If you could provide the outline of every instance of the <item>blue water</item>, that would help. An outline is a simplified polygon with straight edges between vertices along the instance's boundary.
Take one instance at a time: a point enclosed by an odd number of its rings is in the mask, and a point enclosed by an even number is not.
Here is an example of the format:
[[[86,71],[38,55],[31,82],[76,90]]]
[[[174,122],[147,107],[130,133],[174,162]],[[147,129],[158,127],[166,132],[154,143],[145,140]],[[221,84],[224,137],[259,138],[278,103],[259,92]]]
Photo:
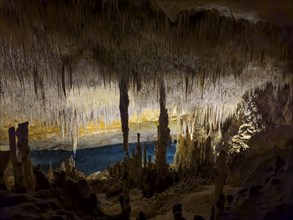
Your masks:
[[[122,144],[115,144],[117,145],[112,145],[94,148],[82,149],[77,150],[75,160],[77,169],[88,175],[95,172],[104,170],[109,166],[124,159],[125,155]],[[44,172],[48,171],[50,163],[51,161],[53,169],[59,168],[60,163],[65,160],[69,158],[73,155],[73,151],[57,150],[35,150],[31,152],[32,159],[32,163],[35,165],[40,164],[41,168]],[[143,142],[142,145],[142,154],[145,144],[147,148],[147,158],[149,154],[154,162],[154,149],[157,142]],[[173,162],[175,151],[175,144],[171,143],[167,148],[167,152],[166,159],[169,164]],[[132,150],[136,148],[137,143],[129,144],[129,155],[132,156]]]

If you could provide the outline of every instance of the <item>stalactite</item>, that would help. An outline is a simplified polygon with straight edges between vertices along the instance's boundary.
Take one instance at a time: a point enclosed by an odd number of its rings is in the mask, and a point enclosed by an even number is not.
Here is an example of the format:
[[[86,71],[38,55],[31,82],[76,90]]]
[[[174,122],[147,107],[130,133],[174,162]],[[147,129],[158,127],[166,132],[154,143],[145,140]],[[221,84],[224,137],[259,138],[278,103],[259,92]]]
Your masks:
[[[33,71],[34,79],[34,88],[36,97],[38,98],[38,73],[36,68],[35,66]]]
[[[77,119],[77,115],[76,110],[73,110],[74,114],[72,115],[73,117],[72,116],[71,134],[72,145],[73,149],[74,157],[76,157],[76,153],[78,142],[79,129]]]
[[[63,60],[61,70],[62,87],[64,95],[65,99],[66,97],[66,91],[65,76],[65,64]]]
[[[258,74],[251,74],[244,72],[246,68],[256,68],[278,61],[282,67],[282,61],[290,60],[292,56],[292,27],[279,27],[262,22],[251,22],[250,18],[239,19],[234,12],[232,17],[216,9],[212,10],[203,7],[201,11],[190,9],[175,12],[178,19],[176,25],[171,27],[166,20],[165,8],[160,12],[142,8],[144,4],[134,6],[128,5],[123,8],[118,7],[118,2],[112,3],[107,3],[99,8],[99,14],[90,6],[97,1],[88,1],[79,8],[71,4],[67,5],[61,2],[55,3],[48,2],[46,7],[36,6],[34,1],[26,10],[17,10],[10,15],[6,8],[6,2],[0,5],[1,9],[0,19],[1,37],[1,57],[0,61],[1,71],[0,84],[2,92],[2,96],[6,103],[18,97],[12,97],[24,91],[27,97],[34,93],[38,95],[42,90],[42,99],[39,94],[36,100],[25,100],[26,103],[16,102],[11,108],[7,103],[1,110],[1,121],[3,114],[12,121],[21,120],[14,117],[20,112],[26,117],[31,113],[31,106],[41,106],[39,101],[43,101],[44,110],[39,110],[31,116],[34,121],[50,119],[53,125],[56,117],[55,110],[65,109],[70,105],[77,106],[81,103],[90,107],[94,103],[99,103],[90,109],[97,109],[105,105],[104,100],[94,99],[75,100],[78,93],[85,87],[96,86],[102,88],[102,83],[106,87],[109,81],[115,81],[118,74],[126,75],[129,80],[134,82],[133,86],[129,84],[129,100],[133,94],[135,102],[133,106],[133,113],[139,108],[147,107],[156,108],[153,97],[155,93],[150,86],[151,82],[159,74],[166,78],[170,77],[166,86],[168,99],[166,105],[170,108],[177,104],[168,100],[175,100],[183,103],[182,110],[191,114],[194,108],[202,108],[206,105],[210,107],[209,120],[209,127],[216,129],[236,108],[230,104],[240,100],[245,91],[264,85],[268,82],[280,82],[280,74],[270,71],[262,75],[263,69],[257,69]],[[2,85],[15,83],[20,86],[14,86],[15,92],[8,92],[9,86]],[[107,116],[106,124],[109,125],[113,115],[106,108]],[[194,87],[189,81],[191,76],[200,83]],[[19,29],[17,22],[21,16],[23,28]],[[209,88],[212,83],[216,87],[214,92]],[[73,60],[77,70],[72,73]],[[14,5],[18,8],[22,1],[17,1]],[[111,13],[115,13],[116,20],[111,19]],[[82,113],[81,118],[86,118],[88,113]],[[124,25],[119,26],[117,21],[123,21]],[[40,74],[36,77],[34,66]],[[67,58],[60,63],[60,56]],[[24,42],[30,42],[29,46],[25,47]],[[132,22],[135,16],[137,26]],[[215,108],[220,109],[225,106],[221,113]],[[230,79],[230,74],[238,78]],[[65,89],[70,87],[75,93]],[[115,99],[109,105],[115,105]],[[47,27],[44,33],[42,27]],[[43,33],[42,39],[38,33]],[[70,14],[71,9],[76,13]],[[40,15],[47,15],[45,19]],[[57,90],[59,98],[55,96]],[[69,115],[66,120],[70,119]]]
[[[123,135],[123,147],[124,151],[127,151],[128,149],[128,139],[129,129],[128,125],[129,117],[128,111],[129,101],[128,90],[128,86],[126,81],[122,79],[119,83],[120,95],[120,102],[119,107],[120,111],[121,123]]]

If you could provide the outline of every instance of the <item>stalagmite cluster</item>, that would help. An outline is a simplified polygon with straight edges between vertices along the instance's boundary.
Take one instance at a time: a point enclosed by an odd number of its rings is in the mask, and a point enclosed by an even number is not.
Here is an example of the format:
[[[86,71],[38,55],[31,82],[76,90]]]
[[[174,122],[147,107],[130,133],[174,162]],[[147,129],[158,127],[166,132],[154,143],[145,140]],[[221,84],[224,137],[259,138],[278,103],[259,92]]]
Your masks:
[[[9,129],[10,151],[10,159],[13,167],[15,187],[17,189],[26,191],[34,191],[35,187],[35,181],[33,172],[29,145],[28,144],[28,122],[24,122],[26,123],[19,124],[17,130],[13,127]],[[18,140],[16,145],[16,136]]]

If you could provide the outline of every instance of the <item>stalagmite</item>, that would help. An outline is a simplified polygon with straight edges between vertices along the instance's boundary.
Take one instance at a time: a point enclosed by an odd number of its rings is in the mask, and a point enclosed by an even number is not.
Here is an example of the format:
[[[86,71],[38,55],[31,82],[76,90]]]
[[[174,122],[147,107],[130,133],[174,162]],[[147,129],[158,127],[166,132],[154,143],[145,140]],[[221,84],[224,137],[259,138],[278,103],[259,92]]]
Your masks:
[[[14,178],[15,189],[23,191],[25,189],[29,191],[33,191],[35,183],[32,168],[30,150],[28,144],[28,122],[17,125],[19,126],[16,132],[14,127],[9,129],[10,155],[10,160],[13,168]],[[18,141],[16,145],[16,135],[18,137]]]
[[[142,153],[140,139],[140,133],[137,133],[137,140],[138,144],[137,142],[136,155],[136,164],[135,162],[136,166],[136,174],[135,181],[137,186],[139,186],[141,180],[142,174]]]
[[[216,166],[215,183],[215,202],[216,204],[218,200],[220,195],[223,194],[223,188],[226,181],[227,176],[225,166],[226,168],[226,152],[222,150],[219,155],[216,162]],[[216,209],[215,220],[218,220],[219,218],[220,217],[216,214],[221,210]]]
[[[66,172],[65,162],[63,160],[60,164],[59,170],[65,172]]]
[[[54,178],[54,172],[52,167],[52,163],[50,162],[49,170],[47,176],[47,177],[50,182],[53,182]]]
[[[147,148],[145,143],[144,146],[144,160],[143,158],[144,162],[143,160],[144,164],[144,167],[146,170],[147,166]]]
[[[165,88],[163,80],[160,85],[160,114],[159,118],[158,135],[158,139],[156,159],[157,183],[158,188],[162,187],[165,183],[166,174],[168,173],[168,166],[166,162],[166,148],[169,142],[170,138],[170,130],[168,127],[168,113],[166,107],[166,95]]]
[[[119,83],[120,95],[120,102],[119,107],[120,111],[121,123],[123,135],[123,147],[124,151],[127,151],[128,149],[128,140],[129,128],[128,124],[129,118],[128,109],[129,105],[128,86],[126,81],[122,79]]]
[[[153,166],[152,167],[151,156],[150,154],[148,157],[148,171],[150,172],[151,171]]]
[[[24,176],[27,190],[30,191],[34,191],[35,187],[35,181],[33,172],[32,167],[31,157],[30,150],[28,143],[28,122],[26,122],[24,123],[18,124],[18,128],[16,131],[16,135],[18,138],[17,147],[20,151],[22,164],[23,166],[24,172]]]
[[[123,189],[123,204],[122,209],[123,219],[128,220],[130,219],[130,215],[131,209],[130,205],[129,190],[129,172],[128,174],[129,166],[129,158],[127,157],[124,158],[123,169],[123,175],[122,179]]]
[[[206,165],[211,163],[212,159],[212,153],[211,142],[211,138],[210,136],[206,139],[204,148],[205,152],[205,162],[204,162]]]
[[[14,182],[16,189],[19,185],[19,177],[24,174],[20,173],[20,170],[17,169],[17,158],[16,145],[15,128],[13,127],[8,129],[10,130],[8,131],[9,135],[10,154],[10,160],[13,168],[14,178]]]

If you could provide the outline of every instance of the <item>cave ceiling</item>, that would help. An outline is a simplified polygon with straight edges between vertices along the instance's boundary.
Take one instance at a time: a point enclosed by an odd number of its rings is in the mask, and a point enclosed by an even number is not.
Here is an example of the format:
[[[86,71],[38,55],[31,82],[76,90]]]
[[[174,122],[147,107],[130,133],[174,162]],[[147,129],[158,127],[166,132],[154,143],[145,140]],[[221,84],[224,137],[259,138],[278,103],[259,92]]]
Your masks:
[[[292,83],[293,33],[293,3],[288,1],[239,1],[143,0],[63,0],[0,0],[0,128],[10,126],[19,121],[28,120],[32,123],[71,129],[79,125],[99,121],[110,123],[119,119],[119,81],[128,82],[130,101],[129,116],[142,115],[143,111],[158,112],[158,89],[161,79],[165,82],[168,109],[171,116],[175,112],[195,114],[200,113],[202,118],[210,117],[213,124],[219,123],[235,113],[238,104],[245,93],[257,89],[264,89],[269,83],[276,89]],[[150,113],[144,120],[155,120],[154,116]]]

